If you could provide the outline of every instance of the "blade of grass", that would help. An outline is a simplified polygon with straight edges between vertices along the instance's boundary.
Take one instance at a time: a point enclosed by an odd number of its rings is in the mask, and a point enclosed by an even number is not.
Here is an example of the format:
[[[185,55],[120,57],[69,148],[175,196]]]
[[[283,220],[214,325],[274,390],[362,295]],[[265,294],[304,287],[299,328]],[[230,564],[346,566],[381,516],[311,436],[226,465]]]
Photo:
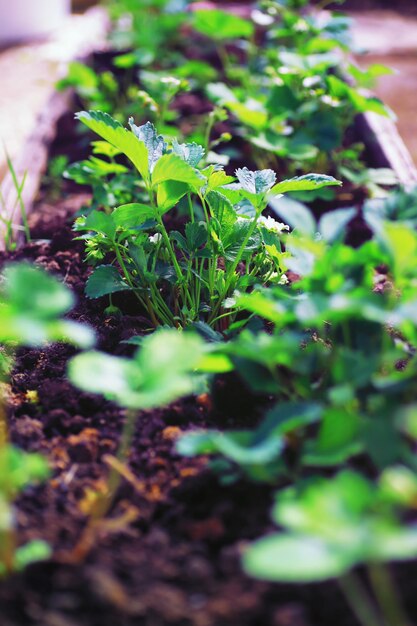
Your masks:
[[[19,203],[22,222],[24,229],[26,241],[29,243],[31,239],[30,231],[28,223],[26,210],[24,202],[22,197],[22,193],[26,180],[27,172],[24,173],[23,178],[20,185],[11,159],[6,149],[5,150],[8,168],[12,177],[13,182],[17,195],[17,203]]]

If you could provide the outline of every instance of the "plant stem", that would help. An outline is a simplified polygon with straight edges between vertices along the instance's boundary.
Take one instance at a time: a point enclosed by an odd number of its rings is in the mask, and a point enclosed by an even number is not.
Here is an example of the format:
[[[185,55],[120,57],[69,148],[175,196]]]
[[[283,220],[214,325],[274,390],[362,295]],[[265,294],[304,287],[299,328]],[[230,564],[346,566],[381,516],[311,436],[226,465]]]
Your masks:
[[[188,200],[188,204],[190,213],[190,217],[191,223],[194,223],[195,219],[194,214],[194,210],[191,195],[189,192],[187,195]]]
[[[107,481],[107,489],[106,494],[99,498],[92,514],[91,523],[95,524],[107,514],[114,500],[116,493],[121,481],[121,474],[112,466]],[[137,416],[137,412],[129,409],[126,413],[125,421],[120,440],[116,457],[118,461],[124,462],[133,439]]]
[[[367,592],[364,588],[360,580],[356,574],[350,572],[339,578],[338,583],[349,605],[360,623],[364,626],[381,626],[381,621],[371,600]]]
[[[409,622],[400,601],[393,581],[388,568],[383,563],[373,563],[368,565],[369,578],[374,592],[383,613],[389,626],[407,626]]]
[[[114,246],[116,257],[122,270],[128,284],[145,309],[147,310],[150,316],[151,320],[155,327],[158,327],[160,324],[158,320],[155,315],[155,312],[150,301],[148,296],[146,295],[144,301],[139,294],[132,281],[129,273],[124,262],[122,255],[119,249],[119,244],[116,242],[114,242],[115,246]]]
[[[262,210],[258,209],[256,215],[251,224],[232,265],[226,272],[224,289],[220,295],[217,303],[209,319],[210,324],[217,316],[222,303],[229,290],[235,274],[235,272],[241,260],[246,247],[257,225],[258,219],[262,212]]]

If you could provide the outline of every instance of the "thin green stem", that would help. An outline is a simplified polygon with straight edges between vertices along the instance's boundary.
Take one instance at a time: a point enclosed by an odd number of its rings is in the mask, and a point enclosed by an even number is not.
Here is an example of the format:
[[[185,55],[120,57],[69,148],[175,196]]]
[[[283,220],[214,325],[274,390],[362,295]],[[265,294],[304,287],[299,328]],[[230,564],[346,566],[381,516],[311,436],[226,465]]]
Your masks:
[[[226,273],[224,288],[219,296],[219,299],[209,319],[209,324],[218,314],[218,312],[224,299],[227,295],[235,275],[236,270],[242,258],[247,245],[256,228],[259,217],[263,210],[258,208],[256,215],[251,224],[245,237],[244,238],[237,255],[233,263]]]
[[[359,578],[354,573],[350,572],[339,578],[338,583],[350,607],[360,623],[364,626],[381,626],[381,621],[371,600],[367,592],[363,586]]]
[[[369,578],[376,598],[379,604],[389,626],[407,626],[409,622],[402,605],[398,597],[397,591],[388,569],[383,563],[374,563],[368,565]]]
[[[116,493],[121,481],[121,474],[112,466],[107,481],[107,490],[105,495],[100,498],[95,507],[91,517],[91,523],[95,524],[106,516],[110,509],[114,500]],[[133,410],[127,410],[126,416],[120,440],[116,457],[118,461],[124,462],[127,455],[133,439],[137,416],[137,412]]]
[[[189,192],[187,195],[189,209],[190,213],[190,217],[191,223],[194,223],[195,220],[194,211],[191,195]]]
[[[114,242],[115,246],[114,246],[116,257],[122,270],[128,284],[142,305],[148,312],[150,316],[151,320],[155,327],[158,327],[160,324],[157,318],[156,318],[154,310],[148,296],[146,294],[145,298],[142,298],[137,289],[133,283],[129,272],[126,266],[122,255],[119,249],[119,244],[116,242]]]

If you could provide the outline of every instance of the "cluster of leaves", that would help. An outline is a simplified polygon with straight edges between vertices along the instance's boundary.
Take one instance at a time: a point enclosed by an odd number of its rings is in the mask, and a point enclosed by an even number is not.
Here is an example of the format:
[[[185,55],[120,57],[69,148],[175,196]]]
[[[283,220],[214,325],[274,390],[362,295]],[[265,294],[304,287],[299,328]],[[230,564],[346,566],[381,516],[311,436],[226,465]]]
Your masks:
[[[368,222],[374,229],[374,238],[355,250],[342,243],[343,231],[310,221],[319,232],[313,237],[296,229],[284,239],[289,256],[285,263],[300,278],[284,289],[260,288],[236,298],[239,306],[270,324],[273,333],[244,331],[232,341],[214,345],[212,357],[221,357],[223,369],[235,369],[252,392],[269,396],[271,407],[255,429],[228,432],[210,431],[189,433],[178,442],[178,450],[185,455],[205,454],[221,460],[213,466],[221,472],[223,480],[234,480],[243,473],[252,480],[274,484],[294,482],[296,487],[278,491],[273,517],[285,530],[254,543],[244,555],[245,569],[255,576],[269,580],[299,582],[347,576],[358,563],[367,565],[382,611],[399,610],[393,596],[385,605],[379,579],[388,575],[381,562],[415,558],[417,554],[416,529],[402,521],[413,517],[417,467],[415,462],[416,412],[417,273],[408,260],[417,254],[417,235],[407,222],[398,221],[394,206],[412,218],[413,190],[367,208]],[[357,470],[338,474],[334,479],[324,478],[329,469],[338,470],[348,464]],[[368,466],[379,478],[378,491],[362,473]],[[361,615],[362,623],[372,623],[368,617]],[[403,622],[388,617],[388,624]],[[319,477],[306,481],[311,472]]]
[[[15,521],[13,507],[13,502],[17,495],[29,485],[45,480],[49,474],[48,464],[42,456],[32,453],[27,453],[10,444],[7,439],[7,427],[4,404],[4,382],[10,369],[14,350],[20,346],[40,346],[50,341],[66,341],[85,348],[92,346],[94,339],[91,329],[61,317],[73,306],[73,297],[67,288],[42,271],[25,264],[8,266],[1,272],[0,291],[0,479],[0,576],[25,567],[28,563],[49,557],[50,547],[42,540],[35,540],[17,548],[15,544]]]
[[[78,113],[78,119],[100,136],[108,154],[122,154],[134,165],[140,177],[137,181],[139,202],[124,204],[107,213],[96,210],[77,220],[75,228],[86,242],[88,260],[95,264],[100,263],[89,279],[86,288],[87,296],[94,298],[129,290],[136,296],[154,326],[164,325],[182,327],[201,321],[224,330],[234,321],[237,310],[231,298],[235,290],[245,293],[256,284],[278,283],[283,281],[286,253],[281,250],[280,236],[286,225],[262,216],[269,199],[290,191],[307,191],[340,184],[337,180],[329,176],[310,174],[277,183],[273,170],[250,171],[246,167],[236,170],[236,178],[227,175],[221,166],[204,166],[205,148],[195,143],[181,144],[175,139],[170,141],[159,134],[150,122],[138,127],[131,118],[129,131],[106,113],[90,111]],[[182,231],[168,231],[163,218],[171,210],[182,203],[186,208],[186,222]],[[93,158],[92,165],[102,169],[125,166]]]
[[[269,166],[289,176],[315,171],[334,175],[375,194],[381,185],[396,184],[391,171],[367,172],[361,157],[363,145],[346,142],[347,134],[357,114],[369,111],[386,116],[393,115],[382,102],[366,91],[374,80],[390,70],[378,64],[362,71],[350,62],[349,19],[338,13],[311,10],[306,3],[265,1],[244,18],[217,8],[187,8],[187,2],[170,2],[159,0],[137,3],[131,0],[111,0],[108,5],[115,24],[113,38],[124,50],[114,58],[114,71],[97,72],[78,63],[71,66],[68,77],[60,83],[61,87],[70,85],[76,88],[85,108],[111,113],[121,123],[131,115],[142,121],[152,120],[163,134],[178,136],[180,128],[187,141],[202,143],[210,160],[224,164],[238,155],[233,144],[215,152],[231,136],[220,132],[215,122],[227,120],[233,136],[240,136],[251,148],[249,160],[258,170]],[[171,105],[183,90],[192,90],[197,102],[203,97],[215,107],[207,124],[207,115],[191,112],[178,119],[178,111]],[[325,189],[314,194],[326,199],[334,198],[334,190]],[[194,58],[197,44],[202,57]],[[192,55],[189,48],[189,41],[194,43]],[[218,138],[212,140],[213,127]],[[208,63],[214,57],[218,62]]]

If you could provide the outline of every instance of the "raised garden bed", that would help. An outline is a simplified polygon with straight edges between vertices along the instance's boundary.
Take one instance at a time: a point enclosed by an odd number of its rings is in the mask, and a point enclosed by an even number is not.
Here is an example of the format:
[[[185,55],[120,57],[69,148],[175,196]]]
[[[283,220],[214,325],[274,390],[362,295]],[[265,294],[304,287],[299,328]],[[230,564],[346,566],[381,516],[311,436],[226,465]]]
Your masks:
[[[317,329],[317,335],[305,333],[304,345],[292,354],[295,364],[300,353],[322,343],[325,350],[335,345],[334,358],[340,358],[337,347],[356,349],[349,371],[339,386],[335,383],[311,398],[308,393],[322,384],[315,370],[305,383],[303,369],[291,371],[292,361],[275,366],[280,391],[250,388],[257,381],[259,369],[239,369],[246,355],[237,353],[235,371],[217,374],[210,388],[174,401],[167,407],[141,411],[126,458],[115,459],[126,411],[93,393],[79,391],[68,381],[67,362],[77,351],[61,343],[47,347],[19,349],[10,382],[8,414],[11,441],[25,450],[46,455],[54,473],[44,484],[29,488],[16,501],[16,520],[19,545],[40,537],[53,548],[53,555],[0,582],[1,626],[107,626],[122,625],[173,626],[324,626],[332,624],[353,626],[358,623],[337,583],[290,585],[258,581],[242,572],[241,556],[248,543],[276,529],[269,515],[275,491],[303,472],[308,476],[336,474],[340,465],[298,467],[303,436],[312,441],[319,426],[314,419],[285,430],[283,461],[290,471],[281,475],[265,463],[268,479],[256,476],[255,468],[224,454],[226,462],[216,475],[208,465],[208,457],[180,455],[174,445],[183,433],[199,429],[254,429],[262,422],[264,411],[289,400],[282,392],[282,380],[287,380],[289,390],[301,379],[298,402],[323,402],[329,391],[332,411],[343,405],[348,381],[365,350],[337,334],[360,321],[360,341],[365,342],[364,333],[372,339],[376,324],[384,340],[390,338],[381,320],[346,303],[346,319],[339,329],[337,314],[332,321],[334,332],[306,313],[303,324]],[[49,174],[31,210],[29,220],[33,242],[1,254],[1,263],[27,260],[60,277],[78,298],[70,318],[95,328],[98,350],[117,356],[131,356],[135,348],[125,342],[149,332],[150,316],[127,291],[113,292],[110,311],[103,298],[87,299],[84,290],[92,269],[84,262],[84,241],[75,240],[71,220],[91,199],[90,191],[67,180],[61,184]],[[392,167],[399,181],[410,186],[417,181],[415,169],[390,121],[381,126],[368,116],[357,120],[357,129],[366,146],[367,167]],[[49,158],[65,154],[72,161],[88,157],[88,137],[80,134],[71,111],[57,119],[56,138],[49,148]],[[372,236],[371,220],[365,221],[367,191],[351,184],[330,202],[337,209],[358,201],[349,222],[357,246]],[[361,254],[368,270],[376,258],[385,260],[384,252],[365,253],[363,247],[350,257],[349,248],[330,238],[329,251],[334,242],[333,273],[342,276],[337,249],[346,256],[347,280],[357,280],[361,298],[372,290],[368,282],[360,283]],[[380,466],[390,469],[390,462],[364,449],[345,456],[342,466],[376,480]],[[416,562],[393,569],[405,608],[415,618]],[[109,468],[116,469],[120,482],[104,517],[94,524],[94,494],[106,493]],[[179,123],[196,111],[204,116],[208,102],[198,93],[180,94],[172,109],[180,112]],[[280,320],[262,314],[265,341],[294,333],[298,323],[288,308],[288,324],[280,334]],[[399,277],[408,262],[403,260],[400,268],[378,265],[378,287],[382,299],[389,291],[389,279],[411,290]],[[255,157],[243,134],[232,145],[230,164],[242,168]],[[412,332],[406,324],[402,327],[405,357],[398,371],[413,367]],[[168,232],[183,230],[184,216],[170,212],[164,217]],[[329,199],[317,197],[312,205],[315,215],[328,212]],[[357,382],[352,392],[377,404],[373,394]],[[228,133],[237,126],[221,119],[217,133]],[[295,291],[301,274],[290,268],[287,273]],[[409,459],[402,450],[393,454],[392,464]],[[412,425],[405,435],[414,446]],[[389,616],[386,621],[392,626],[402,623]],[[239,338],[231,336],[230,346],[239,345]],[[408,499],[410,521],[416,515]],[[358,139],[350,128],[350,145]],[[268,371],[258,364],[267,382]],[[285,347],[279,349],[295,350],[290,341]],[[402,385],[412,384],[404,374]],[[331,367],[324,378],[334,375]],[[227,335],[227,328],[215,328]]]

